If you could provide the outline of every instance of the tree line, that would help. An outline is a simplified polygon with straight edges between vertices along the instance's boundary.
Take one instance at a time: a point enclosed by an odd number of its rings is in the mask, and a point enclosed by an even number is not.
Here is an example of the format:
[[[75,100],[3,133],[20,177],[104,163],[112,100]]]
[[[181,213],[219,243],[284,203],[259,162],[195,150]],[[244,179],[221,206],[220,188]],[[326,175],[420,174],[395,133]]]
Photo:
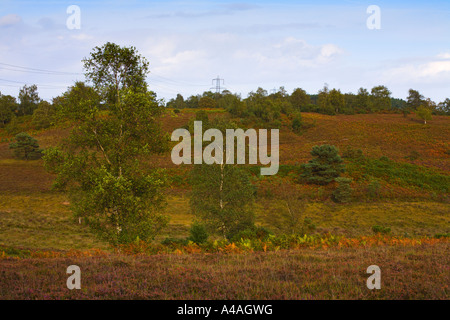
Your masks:
[[[207,91],[200,95],[192,95],[186,99],[180,94],[167,102],[166,106],[175,109],[191,108],[195,109],[216,108],[222,108],[234,115],[242,118],[253,117],[261,119],[266,122],[270,122],[279,119],[281,114],[289,115],[298,112],[314,112],[331,115],[342,114],[361,114],[385,112],[390,113],[402,113],[406,115],[417,111],[420,107],[429,109],[432,114],[441,115],[450,115],[450,98],[438,103],[426,98],[416,90],[410,89],[407,100],[393,98],[387,86],[379,85],[369,90],[361,87],[356,94],[350,93],[343,93],[338,89],[329,89],[327,85],[316,94],[309,94],[301,88],[296,88],[290,95],[283,86],[276,92],[269,94],[267,90],[260,88],[249,93],[244,99],[239,95],[226,90],[220,93],[215,93]]]

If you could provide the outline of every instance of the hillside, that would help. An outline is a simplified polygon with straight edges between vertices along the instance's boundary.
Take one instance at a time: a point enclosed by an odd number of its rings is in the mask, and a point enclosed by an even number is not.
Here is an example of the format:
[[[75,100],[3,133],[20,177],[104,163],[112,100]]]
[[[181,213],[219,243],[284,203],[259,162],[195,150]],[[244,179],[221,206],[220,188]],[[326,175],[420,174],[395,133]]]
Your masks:
[[[196,271],[203,275],[189,282],[181,292],[169,286],[165,292],[144,293],[129,283],[121,286],[122,294],[118,295],[105,287],[102,298],[200,298],[199,293],[208,291],[211,298],[241,299],[354,298],[382,299],[387,298],[445,298],[449,287],[436,287],[442,282],[443,270],[449,264],[444,252],[448,250],[448,235],[450,228],[449,180],[450,162],[450,118],[436,115],[427,126],[414,119],[392,114],[329,116],[305,112],[302,117],[309,127],[300,134],[295,134],[284,124],[280,131],[280,153],[281,167],[278,175],[271,177],[260,177],[250,168],[257,191],[256,208],[257,223],[271,230],[275,235],[296,232],[305,232],[332,242],[324,246],[299,248],[278,254],[254,252],[243,242],[234,247],[219,249],[229,253],[246,252],[244,258],[228,254],[217,256],[222,269],[207,268],[208,256],[198,255],[200,248],[176,246],[157,258],[143,258],[137,261],[138,269],[133,269],[133,281],[146,276],[140,269],[157,263],[161,269],[176,259],[181,268],[169,269],[172,274],[180,277],[188,272],[185,266],[195,260],[200,262]],[[42,160],[34,161],[14,160],[5,140],[13,138],[0,129],[0,186],[0,269],[10,268],[11,259],[18,259],[17,270],[29,270],[26,280],[44,288],[50,284],[36,280],[37,275],[67,262],[64,258],[102,273],[104,260],[123,266],[118,272],[127,272],[130,265],[129,254],[141,254],[148,249],[135,248],[125,255],[114,253],[107,243],[95,237],[87,227],[72,218],[69,201],[66,194],[50,190],[54,177],[45,171]],[[307,184],[299,180],[300,165],[311,159],[310,153],[312,146],[321,144],[334,144],[344,153],[349,147],[353,150],[362,149],[364,159],[344,158],[347,170],[344,175],[353,178],[353,200],[347,204],[336,204],[330,200],[334,185],[322,187]],[[149,159],[149,164],[166,168],[171,178],[170,187],[166,190],[168,203],[164,211],[171,219],[168,227],[156,240],[156,244],[167,238],[183,239],[188,236],[193,219],[189,209],[189,166],[173,166],[169,154]],[[362,293],[357,277],[349,276],[374,259],[363,258],[367,254],[373,255],[386,266],[397,265],[407,268],[412,263],[419,269],[415,275],[423,280],[423,286],[414,286],[404,277],[402,287],[390,287],[381,294]],[[220,292],[209,292],[211,282],[204,280],[223,277],[236,268],[244,272],[240,281],[253,281],[266,284],[272,288],[267,294],[260,295],[269,289],[264,285],[245,295],[237,283],[229,285]],[[67,295],[61,292],[36,289],[36,293],[25,293],[17,289],[8,293],[2,290],[0,297],[16,298],[94,298],[93,288],[98,286],[88,279],[87,295]],[[302,262],[301,268],[313,268],[325,276],[308,289],[293,284],[312,280],[293,276],[288,280],[285,271],[295,261]],[[70,126],[61,126],[31,133],[43,148],[55,145],[70,132]],[[168,133],[187,124],[195,115],[194,110],[184,110],[180,114],[169,113],[163,117],[163,127]],[[374,225],[390,229],[386,245],[366,247],[366,241],[380,241],[373,237]],[[347,267],[337,271],[333,266],[337,258],[350,262]],[[0,287],[13,287],[18,285],[10,273]],[[222,111],[209,110],[209,118],[230,116]],[[327,238],[329,234],[349,240],[338,245],[334,240]],[[254,265],[255,278],[245,274],[249,264]],[[172,258],[173,252],[187,254],[186,258]],[[347,246],[355,241],[358,245],[342,251],[341,245]],[[389,276],[399,278],[402,273],[392,270]],[[347,282],[335,282],[336,272]],[[372,190],[373,179],[379,183],[379,189]],[[425,271],[432,267],[436,274],[430,275]],[[38,263],[31,270],[29,263]],[[420,267],[415,263],[424,260]],[[158,287],[157,282],[149,285]]]

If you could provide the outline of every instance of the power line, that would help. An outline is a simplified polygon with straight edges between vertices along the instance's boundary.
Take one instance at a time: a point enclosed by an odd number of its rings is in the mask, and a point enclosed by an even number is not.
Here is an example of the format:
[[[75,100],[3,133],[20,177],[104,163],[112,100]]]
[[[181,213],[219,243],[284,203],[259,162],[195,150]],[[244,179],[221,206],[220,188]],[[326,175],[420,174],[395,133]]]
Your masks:
[[[43,87],[51,88],[55,89],[64,87],[68,87],[65,85],[61,85],[43,84],[34,84],[37,86],[42,88]],[[29,83],[19,81],[9,80],[0,78],[0,82],[1,81],[12,83],[15,83],[23,85],[32,85]],[[12,87],[12,85],[0,84],[2,86],[7,86]],[[17,85],[14,87],[22,87]]]
[[[83,75],[83,73],[70,72],[56,71],[43,69],[33,68],[15,65],[4,63],[0,63],[0,65],[5,66],[10,68],[0,67],[2,69],[20,72],[37,73],[55,75]]]

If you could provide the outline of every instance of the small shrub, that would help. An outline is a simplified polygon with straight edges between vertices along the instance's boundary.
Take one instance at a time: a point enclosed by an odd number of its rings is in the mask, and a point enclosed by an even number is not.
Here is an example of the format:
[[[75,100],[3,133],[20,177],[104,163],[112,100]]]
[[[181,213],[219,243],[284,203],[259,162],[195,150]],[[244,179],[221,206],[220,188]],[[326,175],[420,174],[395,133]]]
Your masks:
[[[175,249],[184,246],[188,244],[189,240],[180,238],[165,238],[161,243],[161,244],[170,248]]]
[[[391,228],[390,227],[386,227],[378,225],[374,225],[373,227],[372,225],[372,231],[376,234],[389,234],[391,232]]]
[[[264,227],[260,226],[254,226],[254,227],[243,230],[238,232],[231,237],[230,238],[232,242],[237,242],[241,240],[241,239],[246,240],[264,240],[268,238],[272,233],[271,231]]]
[[[299,134],[300,134],[303,126],[301,114],[300,113],[296,113],[292,121],[292,122],[291,126],[294,133]]]
[[[351,189],[350,184],[353,180],[348,178],[344,178],[340,177],[342,178],[336,178],[335,180],[338,184],[338,186],[334,191],[332,194],[332,200],[338,203],[346,203],[350,201],[351,200],[352,188]]]
[[[376,198],[380,196],[380,192],[381,186],[380,182],[376,179],[371,179],[371,180],[367,188],[367,192],[370,198]]]
[[[364,157],[363,153],[361,149],[354,149],[350,147],[347,147],[344,151],[342,155],[343,158],[352,159],[360,159]]]
[[[188,239],[197,244],[201,244],[207,241],[209,235],[205,226],[201,224],[196,222],[191,227],[189,231],[190,235]]]

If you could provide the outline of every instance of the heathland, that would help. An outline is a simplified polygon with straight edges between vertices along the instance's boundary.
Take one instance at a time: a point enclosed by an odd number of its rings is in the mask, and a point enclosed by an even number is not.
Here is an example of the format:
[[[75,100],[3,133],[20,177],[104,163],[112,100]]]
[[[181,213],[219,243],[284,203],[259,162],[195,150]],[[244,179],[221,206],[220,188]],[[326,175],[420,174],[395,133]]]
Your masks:
[[[169,153],[149,159],[148,165],[167,169],[170,184],[166,190],[167,204],[163,210],[170,218],[169,226],[149,246],[138,243],[121,249],[113,248],[95,236],[82,221],[73,218],[70,208],[72,204],[66,194],[52,189],[53,176],[45,171],[42,160],[15,160],[8,145],[14,138],[0,127],[0,298],[39,299],[89,298],[218,299],[337,299],[341,298],[396,299],[449,299],[449,272],[448,241],[450,218],[449,188],[450,184],[450,120],[448,116],[435,116],[426,125],[413,115],[388,114],[327,115],[315,113],[301,113],[305,129],[298,133],[291,131],[290,120],[282,116],[280,126],[280,170],[276,176],[259,176],[259,167],[247,167],[256,190],[256,224],[272,231],[272,239],[256,242],[248,240],[221,243],[221,239],[204,246],[186,242],[193,219],[189,206],[190,188],[189,179],[190,165],[173,165]],[[308,184],[301,180],[302,165],[311,159],[311,148],[324,144],[337,146],[347,168],[343,176],[351,179],[352,196],[349,202],[337,203],[331,199],[337,184],[322,186]],[[70,133],[71,123],[65,123],[46,129],[28,131],[44,149],[55,145]],[[196,110],[186,109],[174,112],[170,108],[162,118],[163,129],[169,134],[175,129],[185,126],[196,117]],[[83,290],[70,292],[65,286],[65,268],[72,264],[79,265],[84,271]],[[378,264],[383,271],[382,290],[369,291],[366,286],[366,267]],[[206,111],[210,119],[231,117],[225,110],[212,109]],[[24,117],[20,125],[24,130],[29,126],[30,118]]]

